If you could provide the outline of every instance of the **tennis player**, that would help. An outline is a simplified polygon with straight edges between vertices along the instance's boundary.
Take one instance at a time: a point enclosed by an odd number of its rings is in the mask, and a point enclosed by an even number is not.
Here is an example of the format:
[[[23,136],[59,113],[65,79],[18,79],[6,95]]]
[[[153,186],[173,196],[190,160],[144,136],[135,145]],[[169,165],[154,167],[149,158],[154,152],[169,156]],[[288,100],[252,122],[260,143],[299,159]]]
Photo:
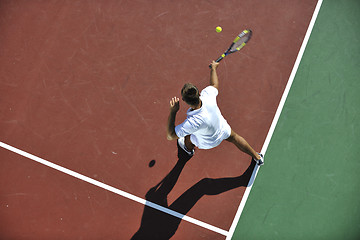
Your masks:
[[[262,154],[256,152],[248,143],[245,139],[232,130],[230,126],[222,115],[217,105],[216,98],[218,94],[219,84],[218,78],[216,70],[219,64],[218,62],[212,61],[211,66],[210,81],[210,85],[204,89],[200,93],[196,86],[190,83],[185,84],[181,91],[182,100],[190,107],[187,112],[187,117],[184,122],[176,126],[175,125],[175,121],[176,115],[180,107],[179,102],[179,98],[173,97],[170,101],[170,111],[167,128],[167,139],[172,140],[177,139],[179,146],[191,156],[193,155],[196,147],[200,149],[210,149],[216,147],[224,140],[226,140],[234,144],[237,148],[251,156],[253,160],[257,162],[258,165],[264,165],[264,159]]]

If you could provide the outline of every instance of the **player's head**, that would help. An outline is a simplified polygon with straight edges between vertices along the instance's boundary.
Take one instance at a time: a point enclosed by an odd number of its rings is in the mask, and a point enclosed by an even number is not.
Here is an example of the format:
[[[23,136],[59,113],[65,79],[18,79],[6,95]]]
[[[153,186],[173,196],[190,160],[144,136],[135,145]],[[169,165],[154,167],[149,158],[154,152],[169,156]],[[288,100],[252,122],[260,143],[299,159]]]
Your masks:
[[[190,83],[186,83],[183,87],[181,91],[182,98],[188,105],[192,106],[196,106],[198,105],[200,101],[200,97],[198,88],[194,85]]]

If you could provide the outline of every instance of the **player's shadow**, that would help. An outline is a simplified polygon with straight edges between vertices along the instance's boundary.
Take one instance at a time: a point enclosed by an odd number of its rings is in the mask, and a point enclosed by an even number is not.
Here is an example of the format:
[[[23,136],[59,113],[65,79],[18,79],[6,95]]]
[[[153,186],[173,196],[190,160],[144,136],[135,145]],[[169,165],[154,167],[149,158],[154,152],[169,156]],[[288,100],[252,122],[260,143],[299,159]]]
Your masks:
[[[243,186],[248,186],[249,181],[256,164],[255,161],[251,161],[251,163],[247,169],[242,175],[235,177],[213,179],[209,178],[202,179],[185,192],[169,206],[167,200],[167,196],[173,188],[177,181],[180,174],[190,157],[178,146],[178,160],[175,166],[163,180],[147,192],[146,197],[147,202],[145,205],[140,227],[138,231],[134,235],[130,240],[161,240],[170,239],[175,233],[181,221],[181,217],[176,217],[162,211],[149,207],[154,203],[161,206],[181,214],[186,215],[202,196],[207,195],[215,195]]]

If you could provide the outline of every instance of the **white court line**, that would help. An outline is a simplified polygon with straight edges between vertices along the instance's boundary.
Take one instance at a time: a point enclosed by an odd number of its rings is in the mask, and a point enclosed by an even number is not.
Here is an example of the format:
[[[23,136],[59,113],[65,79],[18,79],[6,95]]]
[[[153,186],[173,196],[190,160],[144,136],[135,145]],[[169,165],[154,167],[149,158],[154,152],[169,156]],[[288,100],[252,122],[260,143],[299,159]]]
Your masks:
[[[262,148],[261,153],[265,156],[266,152],[279,118],[286,100],[294,79],[300,63],[313,28],[321,6],[323,1],[324,0],[318,0],[317,4],[310,22],[305,36],[290,76],[287,84],[279,104],[266,138]],[[227,235],[226,240],[230,240],[234,233],[237,224],[239,220],[251,190],[252,186],[257,174],[259,169],[257,164],[253,172],[247,188],[246,189],[232,224]]]
[[[228,231],[219,228],[198,220],[182,214],[169,209],[141,198],[118,189],[78,173],[58,165],[31,154],[11,146],[0,141],[0,146],[10,151],[18,154],[39,163],[79,179],[109,191],[115,193],[124,197],[142,204],[153,208],[184,220],[199,226],[226,236],[228,235]]]

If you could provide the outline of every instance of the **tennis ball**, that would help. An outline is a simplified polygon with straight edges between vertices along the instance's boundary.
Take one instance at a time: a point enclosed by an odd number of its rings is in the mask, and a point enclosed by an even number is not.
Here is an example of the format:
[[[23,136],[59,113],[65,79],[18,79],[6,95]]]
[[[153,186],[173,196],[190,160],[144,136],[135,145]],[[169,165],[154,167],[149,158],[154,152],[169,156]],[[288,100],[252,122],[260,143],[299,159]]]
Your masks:
[[[216,32],[220,33],[222,31],[222,27],[218,26],[216,28]]]

